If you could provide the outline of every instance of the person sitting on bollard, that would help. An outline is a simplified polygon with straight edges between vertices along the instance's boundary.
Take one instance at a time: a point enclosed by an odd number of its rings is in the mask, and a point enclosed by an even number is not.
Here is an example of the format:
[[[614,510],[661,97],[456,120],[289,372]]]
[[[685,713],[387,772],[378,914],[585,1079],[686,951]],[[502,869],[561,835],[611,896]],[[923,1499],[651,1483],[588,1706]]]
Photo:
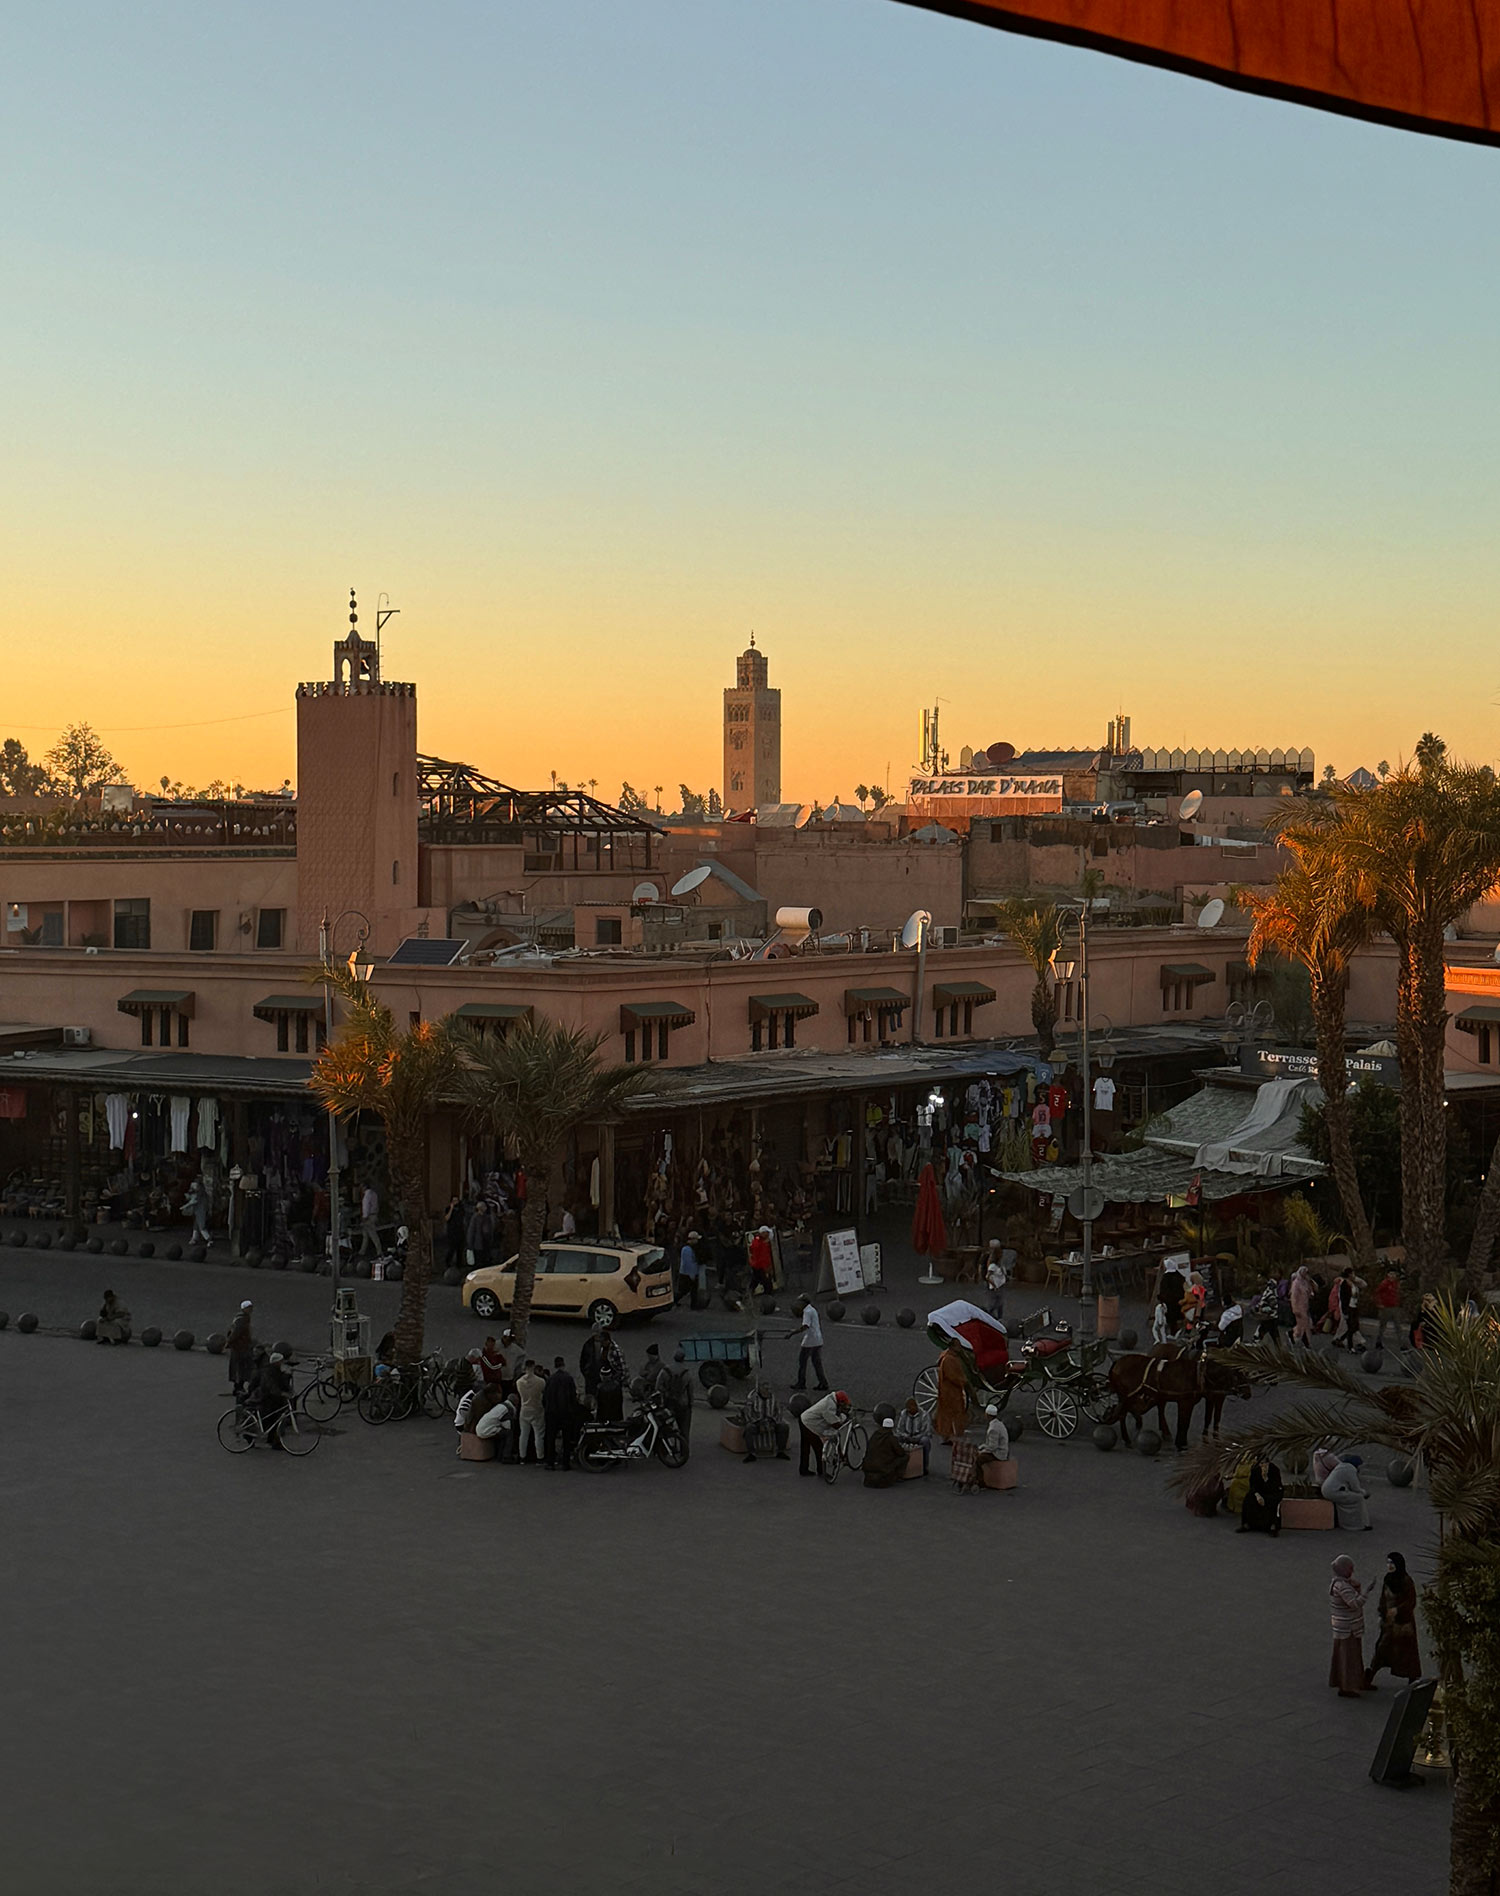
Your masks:
[[[914,1449],[921,1449],[923,1477],[928,1475],[932,1435],[931,1420],[914,1398],[909,1398],[896,1419],[896,1433],[904,1448],[909,1452]]]
[[[98,1344],[123,1344],[129,1341],[131,1316],[129,1310],[120,1303],[111,1289],[105,1290],[96,1326],[95,1339]]]
[[[760,1454],[774,1454],[779,1459],[789,1459],[788,1448],[790,1430],[770,1383],[762,1380],[745,1402],[743,1426],[746,1450],[743,1461],[755,1462]]]
[[[907,1462],[907,1450],[898,1437],[895,1417],[887,1416],[872,1436],[861,1465],[865,1487],[888,1487],[904,1480]]]
[[[1360,1457],[1348,1456],[1336,1463],[1320,1483],[1320,1492],[1323,1498],[1334,1503],[1338,1528],[1356,1531],[1368,1531],[1373,1527],[1369,1517],[1368,1492],[1363,1489],[1359,1474]]]
[[[479,1440],[496,1440],[500,1460],[511,1462],[517,1459],[518,1431],[518,1401],[513,1397],[502,1397],[498,1389],[486,1389],[476,1403],[472,1426]]]
[[[990,1463],[1011,1460],[1008,1430],[1002,1419],[998,1406],[992,1403],[986,1406],[987,1425],[983,1442],[979,1448],[977,1460],[980,1469]]]

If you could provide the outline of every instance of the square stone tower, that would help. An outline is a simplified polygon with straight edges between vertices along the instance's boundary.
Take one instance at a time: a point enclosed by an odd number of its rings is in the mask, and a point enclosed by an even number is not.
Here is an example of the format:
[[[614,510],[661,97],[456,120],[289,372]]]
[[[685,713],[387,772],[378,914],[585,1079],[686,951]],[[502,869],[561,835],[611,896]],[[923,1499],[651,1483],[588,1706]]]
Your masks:
[[[781,802],[781,718],[780,691],[769,687],[767,659],[756,647],[752,633],[750,645],[737,659],[735,685],[724,690],[724,739],[723,800],[726,812],[742,812],[763,804]]]
[[[370,950],[383,955],[419,926],[418,770],[415,684],[382,681],[377,644],[358,635],[356,604],[351,594],[350,633],[333,647],[333,680],[297,686],[298,801],[298,943],[304,955],[316,955],[320,919],[355,909],[370,921]],[[338,930],[337,950],[353,946],[354,923]]]

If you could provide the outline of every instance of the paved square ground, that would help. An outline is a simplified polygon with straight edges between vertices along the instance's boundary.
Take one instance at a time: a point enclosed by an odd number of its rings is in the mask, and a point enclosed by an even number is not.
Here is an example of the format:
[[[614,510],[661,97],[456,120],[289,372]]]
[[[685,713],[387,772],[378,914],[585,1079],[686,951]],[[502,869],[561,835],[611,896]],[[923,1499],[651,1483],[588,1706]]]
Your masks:
[[[225,1367],[202,1353],[110,1349],[0,1333],[0,1481],[3,1485],[5,1887],[20,1896],[174,1896],[436,1891],[455,1896],[537,1884],[571,1895],[833,1891],[872,1896],[970,1886],[1040,1896],[1318,1891],[1318,1896],[1436,1896],[1445,1886],[1447,1791],[1381,1792],[1365,1776],[1392,1693],[1350,1704],[1326,1689],[1328,1560],[1347,1546],[1368,1575],[1392,1545],[1419,1559],[1431,1533],[1424,1499],[1377,1482],[1373,1534],[1236,1537],[1232,1522],[1195,1520],[1165,1491],[1163,1463],[1023,1437],[1019,1493],[959,1498],[938,1478],[886,1492],[800,1480],[785,1463],[743,1464],[715,1447],[716,1424],[699,1408],[691,1463],[594,1476],[458,1463],[445,1425],[347,1426],[306,1460],[225,1454],[214,1441]],[[317,1341],[327,1284],[235,1270],[0,1252],[0,1303],[60,1324],[90,1313],[105,1272],[142,1321],[220,1326],[247,1288],[259,1297],[264,1332]],[[887,1324],[830,1329],[830,1370],[865,1403],[902,1393],[931,1348]],[[475,1334],[440,1290],[433,1330],[452,1344]],[[550,1324],[533,1341],[576,1354],[581,1331]],[[667,1350],[676,1331],[713,1320],[676,1315],[650,1332]],[[362,1287],[379,1320],[395,1287]]]

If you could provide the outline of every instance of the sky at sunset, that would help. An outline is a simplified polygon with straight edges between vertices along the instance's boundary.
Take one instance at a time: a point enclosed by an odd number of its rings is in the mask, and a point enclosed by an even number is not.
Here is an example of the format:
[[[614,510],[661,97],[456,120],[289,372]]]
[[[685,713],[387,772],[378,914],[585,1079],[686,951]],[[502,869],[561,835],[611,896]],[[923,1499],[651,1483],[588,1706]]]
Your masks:
[[[386,675],[418,681],[422,745],[515,782],[718,783],[720,693],[752,626],[783,692],[785,794],[820,799],[909,771],[922,704],[940,700],[948,743],[1097,744],[1118,707],[1148,745],[1309,745],[1341,770],[1406,754],[1429,726],[1470,757],[1498,753],[1500,151],[1411,137],[871,0],[476,0],[476,4],[59,5],[9,9],[0,31],[0,414],[0,731],[42,752],[65,719],[90,718],[134,776],[276,783],[294,770],[294,683],[326,675],[349,587],[392,595]]]

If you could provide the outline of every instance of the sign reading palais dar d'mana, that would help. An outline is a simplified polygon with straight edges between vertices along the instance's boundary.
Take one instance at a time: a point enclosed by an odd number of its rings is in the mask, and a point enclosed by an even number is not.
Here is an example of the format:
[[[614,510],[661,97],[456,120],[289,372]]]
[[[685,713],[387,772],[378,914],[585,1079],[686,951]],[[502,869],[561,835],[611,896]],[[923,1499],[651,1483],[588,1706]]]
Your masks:
[[[975,818],[1022,815],[1063,809],[1063,781],[1061,776],[977,776],[962,774],[911,779],[909,791],[910,804],[926,816],[962,830]]]

